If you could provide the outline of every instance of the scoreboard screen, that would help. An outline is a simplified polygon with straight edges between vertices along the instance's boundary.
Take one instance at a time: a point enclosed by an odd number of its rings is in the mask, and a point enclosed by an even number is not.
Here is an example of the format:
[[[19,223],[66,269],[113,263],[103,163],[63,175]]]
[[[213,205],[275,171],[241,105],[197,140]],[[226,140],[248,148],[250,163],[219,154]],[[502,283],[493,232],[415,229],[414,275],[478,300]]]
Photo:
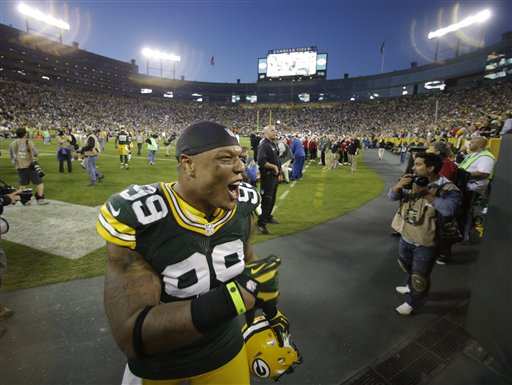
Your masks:
[[[298,76],[308,76],[316,74],[316,64],[317,52],[308,52],[295,52],[272,54],[267,55],[267,77]]]
[[[299,48],[270,50],[266,58],[262,58],[258,59],[258,81],[263,80],[267,80],[287,78],[326,78],[327,60],[327,53],[317,53],[316,47],[306,47],[304,48]]]

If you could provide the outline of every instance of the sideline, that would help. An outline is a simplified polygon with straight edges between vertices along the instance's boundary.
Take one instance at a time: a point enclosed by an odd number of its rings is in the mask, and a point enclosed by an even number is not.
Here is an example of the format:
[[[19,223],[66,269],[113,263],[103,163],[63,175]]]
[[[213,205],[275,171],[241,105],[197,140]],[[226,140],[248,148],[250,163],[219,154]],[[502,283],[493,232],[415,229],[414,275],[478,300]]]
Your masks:
[[[290,191],[296,184],[297,181],[294,180],[291,184],[289,184],[287,189],[278,197],[278,200],[282,201],[282,200],[286,199],[286,198]],[[306,173],[307,169],[313,161],[309,160],[303,169],[303,174]],[[278,207],[278,206],[276,203],[272,211],[272,215]]]
[[[3,239],[39,250],[74,260],[84,256],[104,246],[105,242],[97,233],[95,227],[90,224],[95,223],[99,212],[99,207],[90,207],[49,199],[50,205],[37,205],[33,197],[30,206],[24,206],[19,203],[8,208],[2,216],[8,221],[10,228],[6,234],[2,235]]]

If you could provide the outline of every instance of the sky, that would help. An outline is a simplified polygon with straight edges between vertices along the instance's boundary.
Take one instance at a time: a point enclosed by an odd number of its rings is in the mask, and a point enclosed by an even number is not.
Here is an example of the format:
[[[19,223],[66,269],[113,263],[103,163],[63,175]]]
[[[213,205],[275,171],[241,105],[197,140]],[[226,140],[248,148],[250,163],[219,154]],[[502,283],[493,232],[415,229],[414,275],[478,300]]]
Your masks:
[[[160,76],[160,62],[155,60],[147,61],[142,54],[142,48],[148,47],[180,56],[181,62],[162,62],[163,77],[184,76],[184,80],[226,83],[235,83],[239,78],[242,83],[253,83],[257,81],[258,58],[266,57],[268,50],[316,46],[319,52],[328,54],[327,79],[341,79],[346,73],[351,77],[372,75],[406,69],[415,61],[420,66],[434,62],[436,41],[426,39],[429,32],[452,24],[487,8],[493,13],[485,24],[467,27],[440,40],[437,59],[447,59],[455,56],[457,40],[460,41],[459,54],[474,51],[482,40],[486,46],[500,41],[502,32],[512,31],[512,1],[462,1],[458,2],[411,0],[392,1],[284,0],[180,0],[123,0],[91,0],[87,1],[23,1],[29,6],[69,22],[71,29],[62,33],[63,44],[71,45],[76,40],[81,49],[125,62],[135,59],[140,73]],[[0,22],[26,32],[26,19],[16,10],[20,1],[0,0]],[[55,39],[59,32],[53,28],[47,29],[39,22],[29,19],[29,33],[47,33],[49,38]]]

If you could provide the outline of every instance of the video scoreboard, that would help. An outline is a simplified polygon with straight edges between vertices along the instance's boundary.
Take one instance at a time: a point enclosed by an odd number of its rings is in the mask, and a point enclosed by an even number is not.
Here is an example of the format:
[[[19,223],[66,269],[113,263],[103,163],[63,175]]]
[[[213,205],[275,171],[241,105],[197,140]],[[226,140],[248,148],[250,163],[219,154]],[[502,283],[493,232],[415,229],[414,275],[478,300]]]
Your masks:
[[[295,79],[309,79],[326,78],[327,68],[327,53],[318,53],[316,45],[306,47],[269,50],[266,58],[262,58],[258,59],[258,81],[284,80]]]

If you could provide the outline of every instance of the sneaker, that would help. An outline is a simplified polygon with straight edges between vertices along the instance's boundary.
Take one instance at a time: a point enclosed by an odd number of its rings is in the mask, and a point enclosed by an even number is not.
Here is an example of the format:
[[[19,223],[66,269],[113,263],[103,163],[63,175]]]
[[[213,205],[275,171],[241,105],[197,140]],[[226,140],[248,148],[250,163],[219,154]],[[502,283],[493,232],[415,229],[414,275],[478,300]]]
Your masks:
[[[98,181],[101,182],[103,181],[104,177],[105,176],[101,175],[97,177]]]
[[[0,321],[6,320],[7,319],[11,317],[14,313],[15,312],[6,307],[0,306]]]
[[[89,183],[87,186],[87,187],[94,186],[97,184],[95,183]]]
[[[265,225],[257,225],[257,227],[260,233],[265,234],[270,234],[268,230]]]
[[[449,258],[445,256],[441,255],[435,260],[436,264],[441,265],[445,265],[449,262]]]
[[[399,293],[404,295],[410,293],[410,289],[407,284],[406,286],[399,286],[394,289]]]
[[[46,205],[50,203],[45,199],[44,195],[43,197],[39,198],[36,198],[36,201],[38,205]]]
[[[121,163],[120,166],[121,170],[123,168],[125,168],[125,164],[123,163]]]
[[[413,311],[415,309],[406,302],[404,302],[404,303],[396,308],[396,311],[401,315],[410,315]]]
[[[273,224],[280,224],[280,221],[274,218],[271,218],[268,222],[268,223]]]

